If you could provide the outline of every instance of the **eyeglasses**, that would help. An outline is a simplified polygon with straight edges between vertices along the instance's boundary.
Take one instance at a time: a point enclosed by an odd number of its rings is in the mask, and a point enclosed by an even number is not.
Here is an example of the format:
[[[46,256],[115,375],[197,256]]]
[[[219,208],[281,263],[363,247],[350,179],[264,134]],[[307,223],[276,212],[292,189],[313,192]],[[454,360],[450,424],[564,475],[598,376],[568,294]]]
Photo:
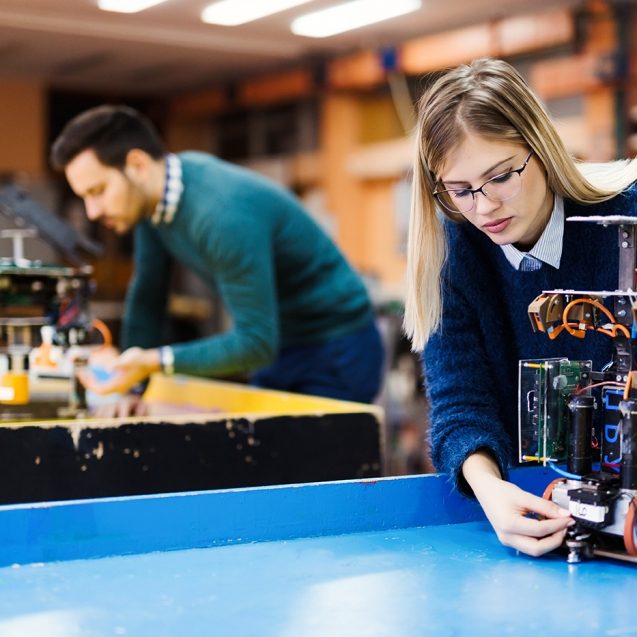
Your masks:
[[[520,192],[522,183],[522,173],[527,166],[533,153],[530,151],[522,166],[516,169],[494,176],[479,187],[474,189],[467,188],[439,190],[433,193],[439,203],[446,209],[451,212],[465,214],[470,212],[476,207],[476,194],[481,193],[490,200],[500,202],[513,198]]]

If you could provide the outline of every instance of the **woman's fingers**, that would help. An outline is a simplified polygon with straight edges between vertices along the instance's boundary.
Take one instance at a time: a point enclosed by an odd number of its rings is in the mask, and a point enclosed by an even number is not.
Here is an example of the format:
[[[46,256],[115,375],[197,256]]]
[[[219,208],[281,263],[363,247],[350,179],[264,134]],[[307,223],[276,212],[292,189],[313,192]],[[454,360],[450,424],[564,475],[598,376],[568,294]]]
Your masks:
[[[566,532],[565,528],[545,537],[539,538],[530,537],[526,535],[511,535],[502,539],[503,543],[530,556],[537,557],[556,549],[562,545]]]
[[[542,538],[564,530],[576,522],[570,516],[540,520],[523,516],[517,516],[511,521],[510,528],[506,530],[511,534],[528,536],[532,538]]]
[[[549,500],[524,492],[524,497],[520,503],[524,510],[532,512],[548,518],[553,518],[568,517],[571,513],[567,510],[563,509],[553,502]]]
[[[509,519],[505,532],[520,535],[528,536],[532,538],[543,538],[564,530],[575,522],[567,510],[562,509],[556,504],[550,501],[522,491],[517,501],[518,513]],[[528,512],[540,517],[528,516]]]

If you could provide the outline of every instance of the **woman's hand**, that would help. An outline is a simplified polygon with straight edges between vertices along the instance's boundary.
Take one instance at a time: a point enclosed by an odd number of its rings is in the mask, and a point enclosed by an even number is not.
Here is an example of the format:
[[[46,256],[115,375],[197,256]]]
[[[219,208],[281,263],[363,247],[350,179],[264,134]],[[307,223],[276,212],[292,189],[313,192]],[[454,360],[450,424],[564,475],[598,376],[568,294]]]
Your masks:
[[[496,463],[487,453],[477,452],[466,459],[462,467],[463,475],[472,489],[502,544],[532,556],[539,556],[557,548],[562,544],[567,528],[574,523],[568,512],[552,502],[533,495],[502,479]],[[534,516],[540,516],[545,519],[538,519]]]

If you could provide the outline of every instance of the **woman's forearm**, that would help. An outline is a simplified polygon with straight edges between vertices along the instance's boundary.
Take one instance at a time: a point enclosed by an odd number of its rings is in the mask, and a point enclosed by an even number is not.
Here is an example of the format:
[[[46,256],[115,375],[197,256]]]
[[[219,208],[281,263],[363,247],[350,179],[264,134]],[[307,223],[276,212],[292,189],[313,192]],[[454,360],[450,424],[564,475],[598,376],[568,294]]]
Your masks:
[[[480,450],[467,457],[462,466],[462,472],[463,476],[479,501],[481,495],[488,486],[493,483],[493,479],[502,480],[500,469],[497,463],[489,452]]]

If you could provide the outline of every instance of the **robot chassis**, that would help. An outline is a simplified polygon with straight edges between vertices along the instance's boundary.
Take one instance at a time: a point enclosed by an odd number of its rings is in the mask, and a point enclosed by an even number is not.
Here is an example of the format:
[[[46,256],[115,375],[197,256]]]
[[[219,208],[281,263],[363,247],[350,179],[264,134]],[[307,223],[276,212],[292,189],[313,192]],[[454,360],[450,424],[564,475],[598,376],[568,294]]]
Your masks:
[[[529,306],[529,316],[534,331],[544,332],[552,340],[564,330],[574,337],[583,338],[588,330],[602,331],[613,340],[612,360],[600,371],[593,370],[591,361],[576,361],[565,359],[521,360],[519,370],[519,462],[537,462],[552,468],[561,476],[547,486],[544,496],[570,512],[577,523],[568,529],[565,544],[568,551],[567,562],[574,563],[595,555],[617,558],[637,562],[637,548],[635,520],[637,509],[637,361],[633,353],[637,345],[637,292],[635,288],[637,257],[637,218],[622,216],[569,218],[568,222],[585,222],[617,227],[619,240],[619,274],[618,289],[613,291],[550,290],[542,292]],[[603,304],[604,299],[612,299],[613,313]],[[566,464],[565,471],[558,467],[562,463]]]

